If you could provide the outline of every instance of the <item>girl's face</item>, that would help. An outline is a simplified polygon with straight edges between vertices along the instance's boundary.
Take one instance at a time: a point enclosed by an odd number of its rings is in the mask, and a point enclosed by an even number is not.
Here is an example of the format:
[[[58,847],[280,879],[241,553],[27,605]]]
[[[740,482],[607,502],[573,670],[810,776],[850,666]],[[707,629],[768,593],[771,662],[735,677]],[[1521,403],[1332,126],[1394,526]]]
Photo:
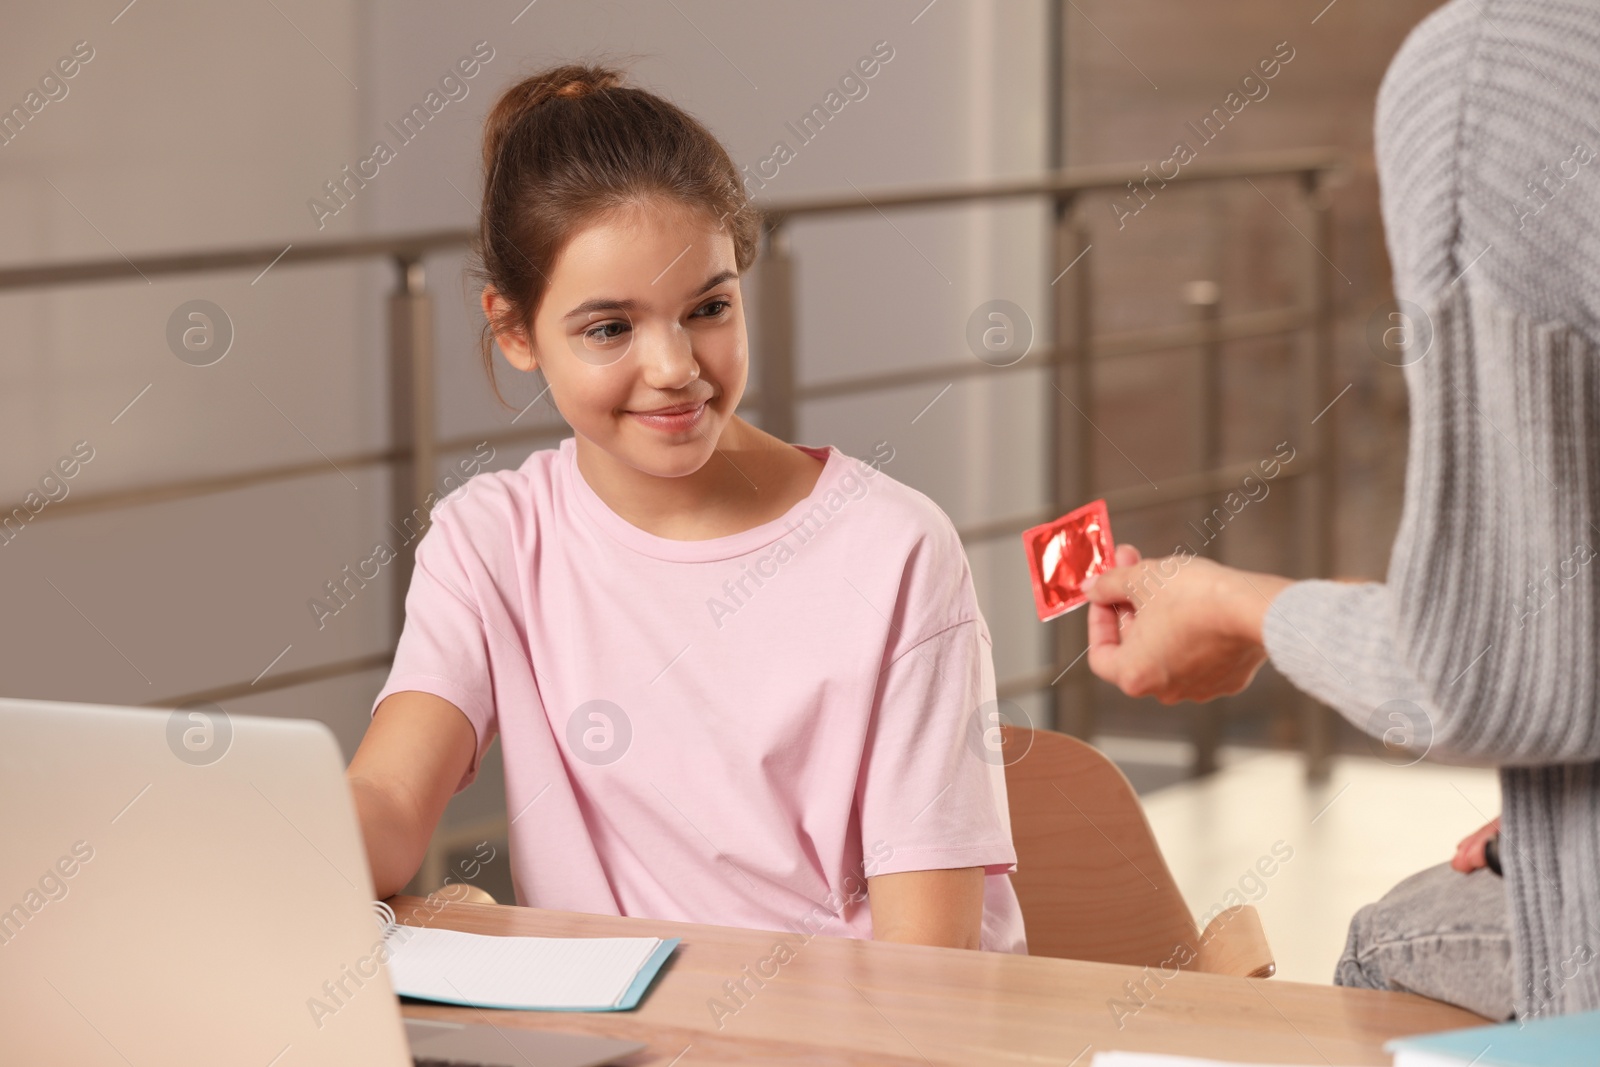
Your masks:
[[[522,370],[543,369],[555,405],[580,438],[586,438],[615,459],[642,472],[663,477],[680,477],[702,468],[733,416],[748,377],[746,329],[732,239],[705,211],[658,199],[601,216],[575,234],[557,258],[532,325],[532,337],[496,336],[510,363]],[[486,290],[486,311],[498,297]]]

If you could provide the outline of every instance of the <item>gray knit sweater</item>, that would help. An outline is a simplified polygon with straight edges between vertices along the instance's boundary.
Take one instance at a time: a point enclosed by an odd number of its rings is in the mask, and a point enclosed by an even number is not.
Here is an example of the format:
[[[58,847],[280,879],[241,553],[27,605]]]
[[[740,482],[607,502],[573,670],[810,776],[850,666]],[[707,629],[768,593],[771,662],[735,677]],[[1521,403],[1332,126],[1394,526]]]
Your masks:
[[[1383,213],[1397,297],[1418,305],[1432,322],[1431,347],[1404,370],[1412,405],[1406,495],[1386,583],[1357,585],[1305,580],[1282,591],[1266,616],[1265,644],[1274,663],[1288,678],[1373,735],[1380,735],[1414,707],[1434,755],[1500,766],[1503,798],[1502,850],[1514,943],[1516,1010],[1522,1016],[1600,1009],[1600,565],[1594,564],[1600,537],[1600,255],[1600,0],[1451,0],[1421,23],[1401,47],[1379,90],[1375,134]]]

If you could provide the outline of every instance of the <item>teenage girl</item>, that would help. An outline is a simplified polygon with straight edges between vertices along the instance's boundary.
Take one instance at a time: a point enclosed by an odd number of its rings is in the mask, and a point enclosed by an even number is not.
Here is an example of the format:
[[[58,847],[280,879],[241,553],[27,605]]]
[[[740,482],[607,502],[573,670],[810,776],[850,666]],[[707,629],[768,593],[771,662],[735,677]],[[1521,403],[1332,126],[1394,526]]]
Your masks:
[[[349,773],[378,895],[394,894],[414,875],[449,797],[469,784],[496,733],[504,760],[513,880],[519,905],[1014,952],[1025,951],[1002,770],[986,733],[996,701],[990,637],[953,524],[927,497],[878,471],[834,448],[787,444],[737,416],[749,366],[740,279],[756,258],[759,222],[727,152],[698,120],[600,66],[563,66],[526,79],[503,94],[486,120],[480,243],[485,362],[495,342],[515,369],[541,372],[573,435],[512,469],[480,474],[439,505],[418,547],[397,654]]]

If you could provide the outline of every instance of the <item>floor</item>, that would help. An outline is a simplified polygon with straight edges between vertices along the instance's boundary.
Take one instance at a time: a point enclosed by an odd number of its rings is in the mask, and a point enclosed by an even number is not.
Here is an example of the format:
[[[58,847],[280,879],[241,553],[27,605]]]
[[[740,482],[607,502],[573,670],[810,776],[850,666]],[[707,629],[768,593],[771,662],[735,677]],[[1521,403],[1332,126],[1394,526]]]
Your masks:
[[[1307,786],[1299,756],[1289,752],[1224,747],[1217,775],[1157,786],[1141,798],[1174,876],[1197,917],[1226,900],[1230,889],[1257,907],[1278,965],[1278,978],[1328,984],[1341,951],[1350,915],[1405,876],[1451,857],[1457,841],[1499,813],[1499,785],[1494,770],[1428,764],[1393,766],[1372,757],[1340,757],[1327,785]],[[1178,742],[1140,741],[1103,737],[1094,742],[1128,770],[1133,781],[1160,782],[1162,766],[1182,764],[1189,746]]]

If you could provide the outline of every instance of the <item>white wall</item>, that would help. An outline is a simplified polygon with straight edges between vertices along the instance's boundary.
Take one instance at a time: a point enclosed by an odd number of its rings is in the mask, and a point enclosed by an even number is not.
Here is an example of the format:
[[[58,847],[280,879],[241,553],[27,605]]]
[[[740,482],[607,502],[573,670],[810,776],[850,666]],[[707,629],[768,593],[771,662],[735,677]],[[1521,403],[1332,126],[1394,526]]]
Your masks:
[[[80,39],[96,56],[0,155],[0,264],[69,260],[243,244],[268,246],[474,223],[480,123],[498,88],[542,66],[572,57],[611,56],[708,123],[740,164],[755,164],[875,41],[889,41],[895,58],[760,194],[765,198],[1038,172],[1045,160],[1043,3],[744,3],[705,0],[471,5],[276,2],[242,7],[142,0],[112,22],[118,5],[56,4],[9,16],[0,47],[0,104],[10,105]],[[0,501],[16,501],[80,439],[96,450],[70,488],[84,494],[379,448],[386,442],[383,305],[393,272],[376,265],[243,272],[91,286],[0,297]],[[289,645],[275,673],[384,649],[394,590],[376,584],[319,632],[305,602],[343,566],[366,555],[388,515],[382,470],[328,468],[324,474],[245,493],[33,523],[0,551],[0,693],[133,704],[253,677]],[[1048,283],[1043,208],[1015,206],[873,215],[798,225],[801,379],[809,382],[926,363],[973,360],[962,338],[969,313],[996,296],[1021,304],[1045,330]],[[929,492],[960,524],[1039,506],[1042,396],[1036,376],[959,383],[912,423],[941,386],[806,406],[798,439],[865,455],[882,438],[896,447],[889,474]],[[428,263],[438,309],[441,434],[455,437],[503,427],[511,415],[494,405],[474,350],[478,321],[452,255]],[[319,231],[305,202],[386,134],[384,129],[480,40],[495,49],[483,72]],[[1019,552],[1010,540],[970,550],[1002,677],[1036,668],[1044,651]],[[353,747],[382,671],[228,703],[228,711],[323,717]],[[220,304],[237,330],[232,351],[211,368],[186,365],[169,352],[164,329],[174,307],[196,297]],[[457,820],[494,813],[496,775],[452,809]],[[505,374],[510,399],[536,392]],[[497,466],[524,458],[501,449]]]
[[[118,15],[118,5],[56,4],[9,12],[0,46],[0,102],[22,102],[31,85],[80,39],[95,50],[62,99],[48,104],[0,154],[0,261],[10,264],[104,258],[240,244],[286,245],[315,238],[303,200],[358,130],[359,94],[344,77],[362,77],[358,8],[291,1],[243,8],[144,0]],[[309,441],[332,457],[369,446],[384,434],[383,370],[371,343],[380,310],[364,303],[359,268],[275,269],[251,285],[257,271],[145,281],[130,269],[124,282],[0,296],[0,501],[17,502],[77,441],[88,441],[95,457],[67,486],[82,495],[225,471],[319,459]],[[343,562],[381,508],[376,469],[349,471],[357,491],[330,467],[324,476],[245,493],[55,520],[48,508],[0,551],[0,601],[10,605],[0,646],[0,683],[7,694],[136,703],[256,676],[288,643],[296,645],[278,666],[284,670],[349,655],[372,638],[353,627],[319,635],[307,629],[306,597]],[[175,307],[197,297],[224,307],[237,333],[227,358],[206,369],[180,362],[167,347],[166,324]],[[298,692],[277,698],[284,712],[330,712]]]

